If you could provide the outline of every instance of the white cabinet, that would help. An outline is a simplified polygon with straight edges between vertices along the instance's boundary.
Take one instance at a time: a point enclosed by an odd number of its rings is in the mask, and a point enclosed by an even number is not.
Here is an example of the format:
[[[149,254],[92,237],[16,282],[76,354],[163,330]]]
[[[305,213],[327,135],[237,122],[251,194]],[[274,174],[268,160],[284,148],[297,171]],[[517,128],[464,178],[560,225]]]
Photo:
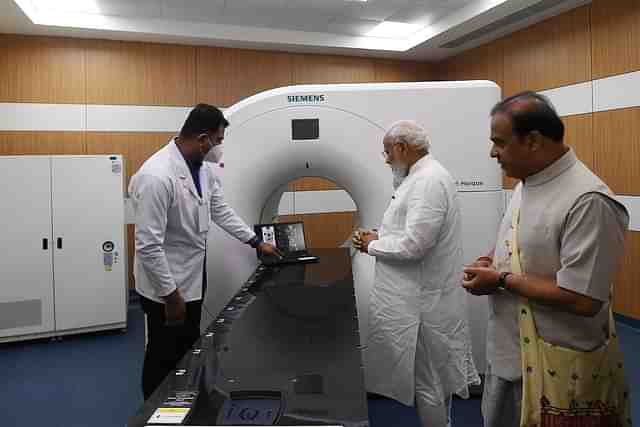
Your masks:
[[[53,292],[53,275],[51,229],[50,159],[46,157],[30,158],[15,157],[0,159],[0,245],[2,245],[0,256],[0,337],[41,333],[54,330]]]
[[[124,219],[123,164],[121,156],[21,156],[17,157],[0,157],[0,240],[3,248],[0,257],[0,342],[126,327],[127,302],[126,247]]]

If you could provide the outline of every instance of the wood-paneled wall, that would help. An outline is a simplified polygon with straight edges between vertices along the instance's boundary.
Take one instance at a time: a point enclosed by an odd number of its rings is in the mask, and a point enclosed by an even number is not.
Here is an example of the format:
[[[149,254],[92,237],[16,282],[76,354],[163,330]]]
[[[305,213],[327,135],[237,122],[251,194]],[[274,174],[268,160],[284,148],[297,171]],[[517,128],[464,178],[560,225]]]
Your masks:
[[[595,172],[604,179],[614,192],[621,194],[640,195],[640,108],[634,108],[612,111],[594,113],[594,143]]]
[[[95,40],[86,42],[86,78],[87,85],[86,104],[188,106],[196,103],[196,48],[187,46],[162,45],[158,44]]]
[[[636,319],[640,318],[638,314],[638,305],[640,301],[640,286],[638,286],[638,277],[640,277],[640,264],[639,260],[640,248],[640,233],[636,232],[627,234],[625,256],[615,282],[614,301],[614,309],[617,312]]]
[[[516,32],[502,40],[504,59],[504,95],[509,96],[518,92],[524,88],[536,91],[591,80],[590,19],[590,6],[584,6],[549,20],[544,21],[523,31]]]
[[[591,17],[593,60],[593,78],[600,78],[640,70],[640,3],[636,0],[595,0],[591,6]]]
[[[495,82],[502,88],[504,88],[504,41],[500,40],[493,43],[484,45],[461,54],[451,59],[441,62],[435,65],[435,78],[438,80],[490,80]]]
[[[207,102],[223,107],[265,90],[293,84],[348,83],[411,81],[429,80],[432,74],[430,64],[415,62],[328,55],[297,54],[277,52],[103,40],[92,40],[0,34],[0,102],[68,103],[87,104],[178,106],[190,106],[198,102]]]
[[[86,154],[86,149],[85,134],[81,132],[0,132],[0,155],[65,155]]]
[[[338,186],[338,185],[331,181],[323,178],[317,177],[306,177],[290,182],[288,188],[289,191],[317,191],[336,190],[342,188]]]
[[[466,52],[436,65],[436,78],[450,80],[488,79],[494,81],[502,87],[504,96],[510,96],[526,88],[530,90],[542,90],[591,80],[591,37],[590,26],[591,6],[584,6]]]
[[[10,35],[0,35],[0,102],[66,103],[84,103],[86,99],[87,80],[86,75],[86,41],[75,39],[34,37]]]
[[[444,80],[489,79],[501,85],[505,97],[523,90],[545,90],[640,70],[640,0],[594,0],[591,4],[571,11],[472,50],[438,64],[436,68],[437,78]],[[566,142],[574,148],[578,156],[618,194],[640,196],[640,107],[564,117],[566,128]],[[640,232],[629,232],[625,260],[615,284],[614,306],[617,312],[640,319],[640,297],[638,289],[640,250]],[[516,181],[505,177],[504,188],[512,188]]]
[[[311,55],[249,50],[100,40],[89,40],[0,34],[0,102],[30,103],[165,106],[191,106],[201,101],[224,107],[262,91],[293,84],[388,82],[429,80],[432,74],[430,64],[414,62],[326,55]],[[57,154],[120,154],[124,156],[128,180],[148,157],[168,141],[172,134],[165,133],[26,132],[0,132],[0,155]],[[311,246],[330,247],[343,243],[352,230],[353,214],[349,213],[304,215]],[[319,179],[309,178],[292,183],[289,191],[322,190],[338,189],[335,184]],[[128,226],[130,268],[133,264],[133,226]],[[130,286],[133,279],[130,271]]]
[[[293,58],[291,54],[256,51],[237,50],[221,48],[199,48],[197,52],[197,90],[199,102],[207,102],[216,105],[231,105],[241,99],[266,90],[292,84],[292,77]]]

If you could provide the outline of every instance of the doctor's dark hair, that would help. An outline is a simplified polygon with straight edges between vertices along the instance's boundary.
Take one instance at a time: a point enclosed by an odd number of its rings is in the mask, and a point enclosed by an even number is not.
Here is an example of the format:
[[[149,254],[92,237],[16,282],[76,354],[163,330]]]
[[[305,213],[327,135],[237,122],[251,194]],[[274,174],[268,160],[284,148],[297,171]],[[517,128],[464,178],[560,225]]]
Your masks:
[[[217,131],[222,125],[224,128],[228,127],[229,123],[225,118],[222,112],[217,108],[211,105],[205,104],[198,104],[190,112],[180,132],[181,137],[191,138],[210,131]]]
[[[513,131],[518,137],[522,137],[534,131],[538,131],[542,135],[558,143],[562,142],[564,138],[565,128],[563,123],[549,99],[543,95],[530,91],[525,91],[510,97],[496,104],[491,111],[491,116],[500,113],[505,114],[510,117],[512,125]]]

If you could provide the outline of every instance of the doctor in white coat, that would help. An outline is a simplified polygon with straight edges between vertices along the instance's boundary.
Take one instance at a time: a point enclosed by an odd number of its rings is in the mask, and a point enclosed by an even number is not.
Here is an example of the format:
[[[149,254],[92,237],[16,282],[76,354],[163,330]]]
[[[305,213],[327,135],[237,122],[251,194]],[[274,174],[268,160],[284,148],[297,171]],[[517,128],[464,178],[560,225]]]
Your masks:
[[[465,316],[465,292],[459,285],[463,272],[461,216],[454,180],[445,168],[429,154],[430,145],[425,130],[414,122],[402,121],[394,124],[383,139],[385,161],[392,167],[395,192],[384,215],[379,231],[357,231],[352,242],[359,250],[376,258],[375,280],[370,299],[370,328],[365,355],[367,391],[387,396],[407,405],[416,405],[423,426],[444,427],[449,423],[451,394],[468,397],[468,385],[480,383],[472,357],[469,329]]]
[[[220,162],[221,146],[228,123],[218,108],[201,103],[191,111],[178,136],[149,158],[131,179],[129,190],[135,214],[135,253],[134,270],[136,285],[147,320],[148,341],[145,356],[142,381],[144,398],[148,398],[200,335],[201,308],[207,284],[206,269],[206,252],[207,236],[211,220],[239,240],[266,253],[278,255],[277,250],[271,245],[259,242],[254,233],[225,201],[220,183],[215,174],[212,162]]]

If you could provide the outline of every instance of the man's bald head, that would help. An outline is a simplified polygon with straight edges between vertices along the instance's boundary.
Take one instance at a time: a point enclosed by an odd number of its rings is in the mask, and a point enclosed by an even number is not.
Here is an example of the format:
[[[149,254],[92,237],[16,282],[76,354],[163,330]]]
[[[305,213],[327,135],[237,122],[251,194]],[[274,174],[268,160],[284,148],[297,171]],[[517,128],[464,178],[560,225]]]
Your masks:
[[[564,138],[564,125],[550,101],[544,96],[534,92],[526,91],[515,95],[504,100],[497,104],[491,111],[491,117],[499,114],[503,114],[509,117],[512,125],[513,131],[518,137],[523,137],[532,132],[536,131],[545,137],[555,142],[562,143]]]

